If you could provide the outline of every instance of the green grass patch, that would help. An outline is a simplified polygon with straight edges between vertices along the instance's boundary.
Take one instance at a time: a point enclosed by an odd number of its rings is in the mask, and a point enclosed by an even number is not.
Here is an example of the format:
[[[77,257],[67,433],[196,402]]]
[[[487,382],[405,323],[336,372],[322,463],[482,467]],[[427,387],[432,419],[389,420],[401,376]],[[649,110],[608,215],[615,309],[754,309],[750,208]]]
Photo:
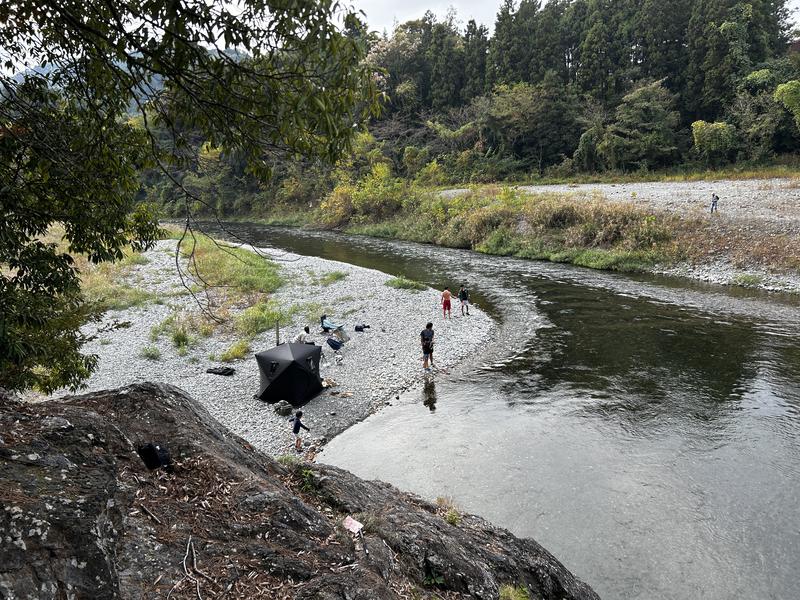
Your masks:
[[[155,361],[160,360],[161,356],[160,350],[155,346],[145,346],[140,352],[140,356],[148,360]]]
[[[251,352],[250,340],[243,339],[235,342],[219,356],[219,360],[223,362],[230,362],[236,360],[240,360],[246,357]]]
[[[323,274],[318,280],[318,283],[324,286],[328,286],[332,284],[345,279],[348,274],[344,272],[340,271],[334,271]]]
[[[732,281],[736,285],[744,287],[759,287],[763,282],[763,277],[759,275],[742,273],[735,276]]]
[[[506,584],[501,586],[499,593],[499,600],[530,600],[530,596],[527,588],[520,586],[514,586]]]
[[[140,306],[153,300],[155,296],[150,293],[133,286],[118,281],[116,276],[113,272],[113,266],[109,263],[100,264],[97,269],[89,271],[82,271],[81,276],[83,293],[88,301],[94,303],[103,310],[122,310],[136,306]]]
[[[402,289],[416,292],[426,290],[427,286],[419,282],[403,277],[395,277],[385,282],[385,285],[397,289]]]
[[[266,331],[274,329],[277,325],[282,327],[291,324],[295,314],[299,311],[299,307],[283,305],[274,300],[269,300],[258,302],[238,315],[235,320],[235,329],[241,335],[251,338]]]
[[[199,280],[213,287],[222,288],[229,294],[256,293],[269,293],[279,288],[283,282],[279,274],[278,266],[268,259],[248,249],[230,246],[222,242],[217,242],[204,235],[184,238],[181,247],[181,253],[186,258],[193,257],[189,265],[189,272]]]
[[[145,265],[150,263],[150,260],[141,253],[127,251],[123,259],[116,264],[123,266]]]
[[[160,323],[151,327],[150,334],[150,340],[154,342],[164,336],[168,337],[174,347],[185,354],[186,349],[194,346],[197,342],[198,337],[210,337],[214,331],[214,325],[202,314],[198,314],[182,312],[173,312]]]
[[[462,519],[461,515],[458,511],[451,507],[445,514],[445,519],[450,525],[455,526],[459,525]]]

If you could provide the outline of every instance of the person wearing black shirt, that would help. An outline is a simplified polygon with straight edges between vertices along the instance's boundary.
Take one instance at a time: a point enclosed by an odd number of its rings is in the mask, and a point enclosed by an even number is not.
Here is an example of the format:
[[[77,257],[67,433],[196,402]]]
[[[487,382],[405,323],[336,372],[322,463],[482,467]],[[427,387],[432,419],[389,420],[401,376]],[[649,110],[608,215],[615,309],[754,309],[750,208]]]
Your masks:
[[[421,333],[421,341],[423,356],[423,367],[425,371],[430,371],[429,362],[430,360],[430,366],[433,366],[433,355],[434,337],[433,324],[429,322]]]
[[[466,315],[469,316],[469,292],[463,283],[458,293],[458,297],[461,303],[461,313],[463,317],[466,309]]]

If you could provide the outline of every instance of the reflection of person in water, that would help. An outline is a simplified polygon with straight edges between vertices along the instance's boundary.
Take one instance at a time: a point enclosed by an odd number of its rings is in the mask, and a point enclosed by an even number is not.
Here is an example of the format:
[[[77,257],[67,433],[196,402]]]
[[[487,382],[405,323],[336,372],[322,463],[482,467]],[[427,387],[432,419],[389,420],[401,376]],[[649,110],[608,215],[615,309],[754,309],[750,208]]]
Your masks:
[[[425,406],[429,408],[431,412],[435,412],[437,399],[436,393],[435,384],[433,379],[427,379],[424,381],[423,392],[423,402]]]

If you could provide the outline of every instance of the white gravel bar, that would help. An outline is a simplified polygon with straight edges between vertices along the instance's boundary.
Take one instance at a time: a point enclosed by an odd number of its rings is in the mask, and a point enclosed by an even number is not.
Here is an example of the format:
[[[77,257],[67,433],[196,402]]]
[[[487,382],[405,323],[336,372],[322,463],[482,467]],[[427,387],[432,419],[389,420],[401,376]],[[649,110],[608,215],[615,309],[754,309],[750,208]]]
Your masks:
[[[435,357],[439,370],[433,377],[448,378],[448,371],[472,356],[496,328],[493,319],[474,305],[470,317],[461,317],[457,299],[453,301],[453,319],[443,320],[438,290],[413,291],[396,289],[384,285],[392,277],[384,273],[330,260],[280,252],[279,266],[286,284],[271,296],[286,307],[313,304],[323,307],[333,322],[344,324],[351,339],[342,349],[343,361],[337,365],[320,329],[318,314],[314,322],[306,323],[300,318],[280,332],[282,342],[292,339],[307,323],[311,330],[310,341],[323,345],[322,376],[334,379],[338,384],[303,406],[305,424],[311,428],[307,441],[317,446],[386,405],[399,393],[421,383],[424,377],[419,336],[427,321],[433,322],[436,334]],[[278,416],[271,405],[253,398],[259,387],[259,372],[252,353],[242,360],[222,364],[216,358],[237,339],[233,333],[218,333],[208,338],[199,337],[183,356],[179,355],[168,334],[152,342],[150,330],[176,311],[198,311],[197,303],[180,284],[175,265],[175,241],[165,240],[144,255],[148,262],[134,267],[127,279],[143,289],[157,294],[158,302],[105,314],[103,323],[127,322],[129,327],[100,335],[84,349],[99,356],[99,368],[88,381],[88,392],[144,381],[164,382],[178,386],[200,401],[220,422],[258,448],[276,456],[292,450],[294,439],[286,416]],[[260,334],[252,345],[253,353],[275,346],[275,331]],[[237,372],[229,377],[205,373],[208,367],[232,366]],[[336,271],[347,276],[326,286],[318,282],[323,275]],[[156,345],[161,355],[157,360],[145,358],[142,350]],[[363,323],[371,326],[365,333],[354,333],[354,325]],[[459,282],[441,282],[452,287]]]

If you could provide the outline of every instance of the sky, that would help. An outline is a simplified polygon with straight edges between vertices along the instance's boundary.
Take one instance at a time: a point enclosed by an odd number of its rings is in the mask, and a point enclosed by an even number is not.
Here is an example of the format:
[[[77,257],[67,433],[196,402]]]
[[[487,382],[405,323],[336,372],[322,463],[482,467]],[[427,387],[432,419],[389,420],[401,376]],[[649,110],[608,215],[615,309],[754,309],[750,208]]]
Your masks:
[[[349,0],[358,9],[366,12],[368,24],[371,30],[391,32],[395,20],[399,23],[422,17],[428,9],[438,16],[443,16],[450,5],[456,8],[459,19],[463,25],[471,18],[487,26],[492,30],[497,11],[501,3],[500,0]],[[792,21],[798,24],[799,18],[800,0],[790,0],[788,4],[791,9],[795,11]]]

